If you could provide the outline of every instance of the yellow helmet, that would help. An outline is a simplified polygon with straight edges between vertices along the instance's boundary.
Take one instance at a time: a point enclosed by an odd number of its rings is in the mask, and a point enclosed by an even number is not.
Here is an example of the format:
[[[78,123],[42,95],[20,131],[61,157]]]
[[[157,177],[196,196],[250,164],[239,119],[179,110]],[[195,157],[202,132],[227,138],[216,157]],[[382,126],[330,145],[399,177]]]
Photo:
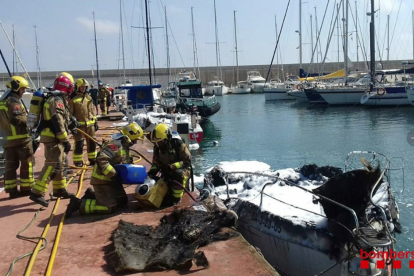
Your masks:
[[[69,73],[65,72],[62,72],[61,75],[67,77],[72,83],[73,84],[74,84],[74,80],[73,76]]]
[[[126,136],[132,141],[142,138],[143,134],[143,130],[142,129],[137,123],[133,122],[125,126],[121,129],[121,133]]]
[[[24,78],[20,76],[12,76],[8,82],[7,82],[6,86],[13,91],[18,91],[22,88],[30,89],[29,85],[28,81]]]
[[[86,79],[82,78],[81,78],[77,80],[76,81],[76,87],[79,88],[84,86],[88,87],[89,85],[88,81]]]
[[[162,123],[159,123],[154,129],[151,134],[151,141],[155,143],[159,142],[168,138],[171,136],[171,131],[167,125]]]

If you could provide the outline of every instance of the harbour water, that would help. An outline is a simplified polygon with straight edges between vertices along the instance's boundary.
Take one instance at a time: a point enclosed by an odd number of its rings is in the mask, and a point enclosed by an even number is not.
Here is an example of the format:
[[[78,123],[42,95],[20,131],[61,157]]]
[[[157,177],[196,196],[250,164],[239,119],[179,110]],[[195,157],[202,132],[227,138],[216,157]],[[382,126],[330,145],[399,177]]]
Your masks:
[[[360,150],[380,152],[391,160],[391,184],[400,208],[400,219],[403,229],[403,233],[397,236],[396,251],[414,252],[414,207],[413,203],[414,159],[414,142],[409,143],[410,131],[414,131],[414,107],[372,108],[357,106],[332,107],[328,106],[311,106],[307,104],[299,104],[294,101],[287,101],[265,102],[264,94],[248,94],[246,95],[229,95],[217,98],[223,108],[203,126],[204,138],[199,150],[192,153],[194,157],[195,173],[199,174],[221,161],[254,160],[264,162],[270,165],[273,170],[292,167],[299,167],[309,163],[314,163],[320,166],[330,165],[344,168],[345,158],[350,151]],[[408,259],[402,259],[402,268],[398,270],[399,275],[414,275],[414,269],[409,269],[409,263]],[[400,170],[403,165],[405,171]]]

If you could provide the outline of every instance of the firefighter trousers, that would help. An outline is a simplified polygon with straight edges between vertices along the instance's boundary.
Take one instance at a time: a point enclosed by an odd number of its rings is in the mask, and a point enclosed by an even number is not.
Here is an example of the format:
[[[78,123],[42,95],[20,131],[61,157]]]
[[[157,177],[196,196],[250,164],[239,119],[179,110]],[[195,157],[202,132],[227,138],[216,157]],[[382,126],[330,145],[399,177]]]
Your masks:
[[[4,185],[6,193],[12,193],[17,192],[17,170],[20,165],[20,191],[30,191],[34,184],[33,165],[34,161],[33,152],[32,142],[31,141],[26,144],[21,145],[16,147],[4,148],[5,166],[5,172],[4,177],[5,185]]]
[[[105,97],[104,99],[100,99],[99,101],[101,112],[102,115],[106,115],[108,114],[107,109],[107,98]]]
[[[186,169],[177,169],[169,174],[168,179],[170,181],[168,181],[170,189],[170,195],[173,202],[174,203],[176,203],[180,201],[184,193],[184,188],[182,188],[186,187],[190,174],[190,170]],[[183,187],[182,187],[181,186],[176,183],[180,183]]]
[[[73,163],[83,163],[83,151],[84,141],[86,137],[87,152],[88,154],[88,160],[91,161],[95,161],[97,155],[95,142],[81,132],[79,131],[74,135],[75,143],[73,153]],[[90,136],[95,140],[96,140],[95,130],[94,125],[92,125],[87,127],[83,126],[79,127],[79,129],[86,133]]]
[[[114,212],[117,207],[122,207],[126,205],[128,201],[128,198],[124,189],[121,182],[117,182],[110,185],[101,184],[97,185],[92,185],[94,189],[95,193],[95,199],[91,198],[82,198],[80,209],[80,213],[83,215],[96,214],[110,214]]]
[[[45,161],[44,166],[33,188],[32,189],[32,193],[39,195],[45,196],[49,186],[49,182],[52,181],[53,185],[53,192],[55,193],[59,192],[66,190],[67,184],[66,179],[63,174],[65,163],[65,157],[64,148],[63,144],[56,142],[52,142],[50,143],[44,143]]]

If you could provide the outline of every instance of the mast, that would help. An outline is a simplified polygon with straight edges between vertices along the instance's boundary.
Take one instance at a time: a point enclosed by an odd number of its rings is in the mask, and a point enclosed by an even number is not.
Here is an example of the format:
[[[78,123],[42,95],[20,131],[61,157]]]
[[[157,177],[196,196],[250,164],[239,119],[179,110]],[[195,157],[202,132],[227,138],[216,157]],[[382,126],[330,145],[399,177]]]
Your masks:
[[[39,55],[39,51],[37,35],[37,27],[38,26],[34,25],[35,33],[36,51],[36,55],[37,73],[37,84],[39,89],[41,86],[41,75],[40,66]]]
[[[97,82],[99,83],[100,78],[99,65],[98,53],[97,42],[96,32],[95,17],[95,13],[93,12],[92,11],[93,15],[94,31],[95,50],[96,56],[96,60],[97,76]]]
[[[370,86],[370,90],[371,92],[375,83],[375,39],[374,16],[375,11],[374,10],[374,0],[371,0],[371,10],[370,15],[371,19],[370,26],[370,60],[371,58],[370,65],[371,82],[372,84]]]
[[[300,61],[300,68],[302,68],[302,0],[299,0],[299,39]]]
[[[120,22],[121,40],[122,53],[123,69],[123,83],[125,83],[126,79],[125,63],[124,50],[123,30],[122,7],[122,0],[120,0]]]
[[[316,44],[316,53],[317,61],[316,63],[318,68],[319,65],[319,56],[320,48],[318,52],[318,44],[320,47],[320,42],[319,44],[317,39]],[[317,35],[318,33],[318,26],[317,15],[316,6],[314,7],[315,15],[315,28]],[[318,70],[320,69],[316,69]]]
[[[171,73],[170,64],[169,45],[168,34],[168,23],[167,19],[166,6],[164,6],[165,19],[166,33],[166,45],[167,59],[167,63],[168,85],[170,82],[170,77]]]
[[[221,80],[221,76],[219,74],[219,66],[218,47],[218,33],[217,24],[216,7],[216,1],[214,0],[214,9],[215,27],[215,34],[216,52],[216,70],[217,78],[218,76]]]
[[[193,67],[194,67],[193,71],[198,73],[197,74],[198,78],[200,78],[200,71],[198,63],[197,51],[197,47],[195,35],[194,21],[193,16],[193,11],[194,7],[191,7],[191,19],[192,29],[193,43],[193,47],[194,63]],[[197,72],[196,70],[197,68]]]
[[[311,61],[311,65],[313,62],[313,56],[312,52],[314,47],[313,44],[313,35],[312,20],[312,16],[310,13],[310,22],[311,38],[311,54],[312,58]]]
[[[413,35],[413,61],[414,59],[414,11],[412,11],[412,21]]]
[[[348,27],[349,5],[349,0],[346,0],[345,7],[345,24],[344,33],[345,37],[344,50],[344,58],[345,76],[345,84],[346,86],[348,82],[347,77],[348,79]]]
[[[17,59],[16,62],[15,64],[15,60],[15,54],[13,50],[13,62],[12,60],[13,66],[13,75],[15,75],[15,65],[16,63],[16,71],[17,69]],[[15,36],[14,23],[12,26],[12,35],[13,45],[15,45]]]
[[[389,49],[390,45],[389,36],[389,25],[390,15],[387,15],[387,59],[389,62]]]
[[[235,37],[235,45],[236,61],[236,84],[239,80],[239,76],[238,63],[238,50],[237,39],[236,18],[236,12],[234,9],[234,21]]]
[[[148,73],[149,73],[150,86],[152,87],[152,77],[151,60],[150,42],[149,31],[149,26],[148,9],[148,5],[147,0],[144,0],[145,4],[146,22],[146,27],[147,41],[148,59],[148,65],[149,69]]]
[[[358,18],[357,5],[357,1],[355,1],[355,12],[356,14],[355,19],[356,25],[355,23],[356,27],[356,49],[357,51],[356,50],[357,64],[357,68],[359,68],[359,43],[358,26]]]

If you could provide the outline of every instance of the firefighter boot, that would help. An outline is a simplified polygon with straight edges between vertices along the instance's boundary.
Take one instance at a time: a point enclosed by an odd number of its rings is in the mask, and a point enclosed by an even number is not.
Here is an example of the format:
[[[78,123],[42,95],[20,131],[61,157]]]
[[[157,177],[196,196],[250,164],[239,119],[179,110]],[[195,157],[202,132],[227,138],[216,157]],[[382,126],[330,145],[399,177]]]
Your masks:
[[[50,200],[46,200],[44,197],[44,196],[32,193],[31,192],[29,199],[45,207],[48,207]]]
[[[92,187],[88,187],[86,191],[85,192],[84,197],[83,195],[82,199],[96,199],[95,193]]]
[[[70,198],[75,197],[75,194],[71,193],[70,193],[65,189],[60,189],[58,190],[53,192],[53,197],[59,197],[63,199],[67,199]]]
[[[70,218],[74,212],[79,211],[81,203],[81,199],[79,199],[75,197],[71,197],[70,201],[66,210],[65,216],[66,218]]]
[[[9,192],[9,197],[10,199],[14,199],[22,196],[20,192],[21,191],[16,190],[18,189],[16,188],[10,191]]]

